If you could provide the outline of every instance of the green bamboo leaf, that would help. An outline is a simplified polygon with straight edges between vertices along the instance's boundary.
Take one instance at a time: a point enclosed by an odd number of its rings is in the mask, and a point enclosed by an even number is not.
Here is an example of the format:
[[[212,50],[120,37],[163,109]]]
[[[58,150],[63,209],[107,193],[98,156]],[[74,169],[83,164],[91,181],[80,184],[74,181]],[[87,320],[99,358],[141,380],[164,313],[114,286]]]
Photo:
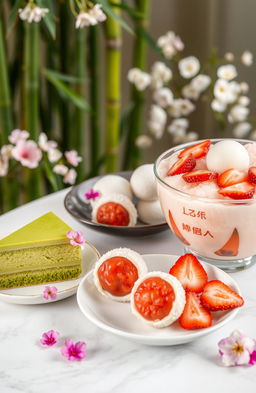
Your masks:
[[[163,55],[160,48],[159,47],[154,39],[147,30],[137,23],[136,24],[136,19],[135,21],[136,29],[137,31],[154,51],[164,60],[166,60]]]
[[[134,33],[130,26],[118,15],[114,12],[108,0],[98,0],[94,2],[96,2],[101,4],[102,5],[102,9],[105,11],[108,16],[114,19],[127,31],[132,34],[134,34]]]
[[[124,3],[118,4],[110,2],[110,5],[113,6],[117,7],[127,12],[130,16],[138,18],[143,19],[145,15],[143,14],[145,13],[140,12],[133,8],[128,6]]]
[[[50,70],[45,69],[43,72],[48,81],[56,88],[58,92],[63,98],[71,101],[77,107],[86,111],[90,111],[90,108],[88,104],[87,104],[82,96],[78,94],[67,86],[64,82],[57,77],[55,72],[53,72]]]
[[[128,130],[128,124],[130,115],[135,105],[131,104],[126,108],[125,108],[121,116],[120,123],[120,130],[119,128],[120,139],[122,139],[125,135]]]
[[[56,71],[55,70],[47,69],[47,71],[48,71],[58,79],[65,82],[74,83],[79,83],[84,82],[84,79],[76,76],[64,74]]]
[[[17,18],[18,12],[19,9],[23,7],[24,1],[25,0],[16,0],[13,7],[12,8],[8,19],[7,26],[7,35],[9,34],[13,27]]]
[[[56,37],[56,25],[54,17],[53,9],[51,0],[37,0],[37,4],[42,8],[48,8],[49,10],[49,11],[45,16],[43,19],[43,21],[45,25],[53,39],[57,38]]]

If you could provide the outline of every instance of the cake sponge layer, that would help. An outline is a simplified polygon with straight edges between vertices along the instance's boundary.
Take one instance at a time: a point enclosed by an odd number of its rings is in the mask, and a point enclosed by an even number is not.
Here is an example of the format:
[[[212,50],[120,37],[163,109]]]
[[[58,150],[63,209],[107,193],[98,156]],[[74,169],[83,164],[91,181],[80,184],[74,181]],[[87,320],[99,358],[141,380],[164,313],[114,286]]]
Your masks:
[[[46,269],[42,271],[41,270],[30,272],[32,271],[24,271],[18,274],[5,274],[0,276],[0,289],[5,289],[26,286],[41,284],[59,281],[64,281],[73,279],[78,278],[82,271],[81,266],[76,266],[72,267],[68,266],[70,267],[54,268]]]
[[[57,245],[45,247],[39,247],[14,251],[8,251],[0,252],[0,274],[16,273],[24,271],[34,270],[48,268],[52,267],[53,268],[69,266],[80,265],[82,257],[81,256],[81,246],[73,246],[69,244],[64,244],[62,245]]]

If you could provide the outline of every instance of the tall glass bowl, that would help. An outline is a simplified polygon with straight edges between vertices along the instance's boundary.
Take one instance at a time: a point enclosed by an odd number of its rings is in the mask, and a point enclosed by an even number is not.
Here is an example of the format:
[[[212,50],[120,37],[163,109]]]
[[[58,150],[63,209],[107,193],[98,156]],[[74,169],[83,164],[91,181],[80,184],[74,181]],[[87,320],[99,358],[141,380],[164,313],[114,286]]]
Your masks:
[[[187,192],[179,190],[169,185],[159,173],[159,169],[162,165],[172,161],[178,154],[182,150],[201,141],[191,143],[183,144],[170,149],[162,154],[156,161],[154,167],[154,171],[157,181],[158,194],[163,212],[172,231],[184,245],[186,252],[192,252],[202,260],[226,270],[233,271],[250,266],[255,261],[256,249],[256,199],[233,200],[229,198],[223,199],[215,199],[193,195]],[[244,145],[253,142],[245,140],[235,140]],[[215,144],[223,139],[212,139],[210,143]]]

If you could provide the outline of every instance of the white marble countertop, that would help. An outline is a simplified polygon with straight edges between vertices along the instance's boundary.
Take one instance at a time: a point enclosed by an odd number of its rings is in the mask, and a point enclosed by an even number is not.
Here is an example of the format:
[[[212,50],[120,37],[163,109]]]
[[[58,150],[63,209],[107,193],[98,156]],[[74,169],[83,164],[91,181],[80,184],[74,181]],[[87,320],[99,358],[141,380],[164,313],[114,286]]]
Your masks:
[[[256,338],[256,265],[247,270],[231,274],[239,284],[245,300],[245,305],[234,320],[215,332],[189,344],[172,347],[152,347],[135,344],[105,332],[96,327],[85,318],[78,308],[75,296],[55,303],[29,306],[17,305],[0,302],[0,393],[50,393],[54,392],[63,393],[69,392],[84,393],[151,393],[155,392],[192,393],[239,393],[255,393],[256,379],[256,367],[240,367],[226,368],[220,365],[217,353],[217,342],[222,338],[227,336],[235,329],[243,330],[247,335]],[[78,224],[64,209],[63,200],[66,191],[61,191],[21,207],[0,217],[0,238],[48,211],[53,211],[76,229],[83,230],[87,240],[93,243],[101,253],[118,246],[126,246],[143,253],[162,253],[177,254],[182,252],[182,247],[168,230],[157,235],[138,238],[125,238],[99,233]],[[76,341],[83,340],[88,344],[87,359],[80,362],[69,362],[64,360],[59,353],[59,349],[42,348],[39,344],[40,334],[51,329],[58,330],[63,337],[71,337]]]

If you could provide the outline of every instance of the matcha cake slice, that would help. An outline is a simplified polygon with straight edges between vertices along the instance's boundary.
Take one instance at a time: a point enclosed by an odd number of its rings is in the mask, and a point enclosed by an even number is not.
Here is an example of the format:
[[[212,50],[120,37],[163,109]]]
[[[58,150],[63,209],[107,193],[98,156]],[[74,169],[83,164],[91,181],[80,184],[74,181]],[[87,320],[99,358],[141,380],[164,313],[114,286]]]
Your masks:
[[[18,287],[46,283],[56,281],[63,281],[77,278],[81,273],[81,266],[82,258],[80,246],[72,246],[66,234],[71,228],[51,211],[33,221],[6,237],[0,240],[0,289]]]

